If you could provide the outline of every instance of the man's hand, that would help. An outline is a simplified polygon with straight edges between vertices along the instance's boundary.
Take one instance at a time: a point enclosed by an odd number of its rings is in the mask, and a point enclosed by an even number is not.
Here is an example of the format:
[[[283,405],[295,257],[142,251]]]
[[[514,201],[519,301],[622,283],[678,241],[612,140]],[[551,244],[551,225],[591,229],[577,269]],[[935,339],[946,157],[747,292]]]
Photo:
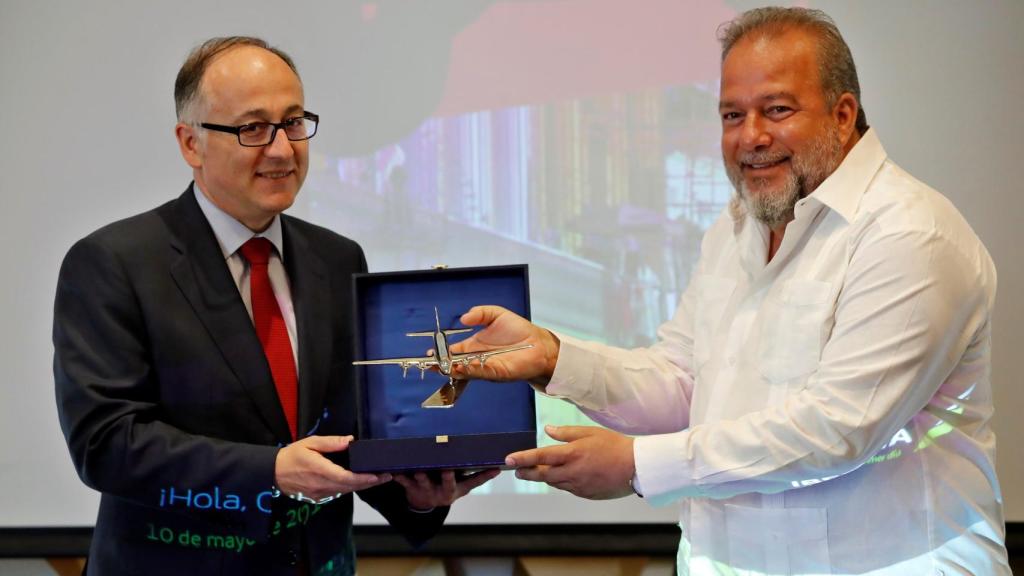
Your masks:
[[[275,464],[275,483],[279,490],[286,496],[307,498],[315,501],[330,497],[336,497],[346,493],[357,491],[388,482],[392,479],[390,474],[366,474],[354,473],[328,460],[321,454],[346,450],[353,439],[353,436],[310,436],[286,446],[278,452]]]
[[[472,490],[497,476],[501,470],[494,469],[476,473],[457,482],[454,471],[449,470],[442,472],[440,484],[435,484],[424,472],[418,472],[411,476],[405,475],[395,475],[394,480],[405,488],[408,503],[411,509],[425,511],[441,506],[449,506],[456,500],[467,494]]]
[[[506,458],[506,464],[517,469],[516,474],[518,478],[545,483],[587,499],[611,499],[633,494],[629,484],[635,472],[632,438],[603,428],[584,426],[546,426],[545,430],[551,438],[568,443],[513,453]]]
[[[545,384],[551,378],[559,351],[559,341],[552,333],[533,324],[515,313],[498,306],[476,306],[461,316],[461,322],[468,326],[484,326],[484,328],[465,340],[450,346],[453,353],[470,351],[484,351],[513,346],[530,344],[534,347],[488,358],[484,366],[475,362],[467,367],[460,364],[453,367],[453,373],[457,378],[482,379],[497,381],[509,381],[526,379]]]

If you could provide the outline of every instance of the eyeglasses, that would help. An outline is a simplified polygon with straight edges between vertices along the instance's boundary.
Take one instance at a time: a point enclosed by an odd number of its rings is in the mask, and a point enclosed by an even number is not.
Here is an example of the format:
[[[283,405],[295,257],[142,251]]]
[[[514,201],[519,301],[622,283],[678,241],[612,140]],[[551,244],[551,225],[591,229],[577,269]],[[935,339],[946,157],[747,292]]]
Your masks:
[[[303,110],[303,115],[287,119],[279,123],[259,122],[250,123],[238,126],[231,126],[206,123],[201,123],[200,126],[207,129],[236,135],[240,145],[247,147],[260,147],[265,146],[273,142],[279,129],[283,129],[288,141],[301,141],[311,139],[316,133],[319,119],[319,115]]]

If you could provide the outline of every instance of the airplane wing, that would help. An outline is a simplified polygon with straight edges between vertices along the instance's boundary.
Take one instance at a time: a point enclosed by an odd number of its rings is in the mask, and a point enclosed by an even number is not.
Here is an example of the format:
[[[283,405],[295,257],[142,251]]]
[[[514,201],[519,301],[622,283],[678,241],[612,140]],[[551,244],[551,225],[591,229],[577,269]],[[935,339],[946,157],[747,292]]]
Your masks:
[[[434,337],[436,333],[435,331],[423,331],[421,332],[412,332],[406,333],[406,337]],[[449,335],[456,334],[472,332],[474,328],[467,328],[463,329],[451,329],[441,330],[445,335]]]
[[[469,381],[449,377],[449,381],[440,387],[420,405],[424,408],[448,408],[452,407],[465,390]],[[422,357],[401,357],[370,360],[354,361],[353,365],[381,365],[392,364],[400,366],[403,371],[403,379],[410,367],[419,369],[421,373],[421,380],[428,369],[438,366],[438,360],[432,356]],[[489,357],[514,351],[531,348],[533,345],[523,345],[487,351],[454,354],[450,355],[452,365],[460,363],[467,366],[476,359],[482,366]]]
[[[397,365],[401,367],[403,372],[403,378],[405,377],[409,368],[415,368],[421,370],[421,380],[424,375],[425,371],[438,365],[437,359],[429,356],[421,357],[403,357],[389,358],[370,360],[354,361],[352,365]]]
[[[451,365],[460,364],[467,366],[474,360],[479,361],[482,367],[487,359],[493,356],[524,349],[533,348],[531,344],[504,348],[494,350],[451,354]]]

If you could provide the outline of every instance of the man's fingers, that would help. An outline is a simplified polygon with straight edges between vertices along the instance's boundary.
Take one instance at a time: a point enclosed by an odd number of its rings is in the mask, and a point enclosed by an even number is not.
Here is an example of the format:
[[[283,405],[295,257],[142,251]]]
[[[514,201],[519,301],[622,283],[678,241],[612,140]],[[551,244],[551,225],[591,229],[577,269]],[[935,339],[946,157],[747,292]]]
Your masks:
[[[425,472],[418,472],[414,474],[414,479],[419,489],[424,490],[432,490],[433,486],[431,481]]]
[[[551,466],[541,465],[533,467],[516,469],[515,476],[519,479],[537,482],[550,482]]]
[[[325,467],[310,471],[304,476],[305,480],[289,488],[281,488],[287,496],[295,496],[299,494],[316,499],[331,495],[335,495],[353,492],[361,490],[391,481],[390,475],[356,474],[332,463],[328,462]]]
[[[497,317],[509,311],[502,307],[494,305],[485,305],[483,306],[475,306],[461,316],[459,321],[464,325],[469,326],[486,325],[490,325]]]
[[[328,459],[324,454],[346,449],[353,437],[349,436],[311,436],[291,444],[280,451],[275,462],[275,482],[284,494],[291,496],[301,495],[306,497],[317,498],[360,490],[390,481],[391,474],[368,474],[354,473]]]
[[[353,436],[310,436],[297,442],[299,444],[317,452],[324,453],[339,452],[347,449],[349,445],[353,440]]]
[[[355,473],[340,467],[337,468],[341,468],[341,472],[337,474],[334,480],[349,487],[350,491],[357,491],[388,482],[393,479],[391,474],[375,474]]]
[[[312,454],[307,453],[304,458],[304,464],[300,470],[302,474],[307,480],[323,484],[342,485],[352,484],[355,474],[341,466],[332,462],[320,454],[314,451]]]
[[[463,490],[463,494],[468,493],[477,487],[496,477],[500,474],[500,470],[496,469],[492,469],[477,473],[463,480],[458,483],[459,488]]]
[[[574,479],[574,472],[571,467],[563,466],[540,465],[532,468],[521,468],[516,470],[516,474],[517,478],[533,481],[549,483],[553,485],[566,482],[572,482]]]
[[[598,428],[590,426],[562,426],[546,425],[545,430],[546,434],[553,439],[564,442],[569,442],[593,435]]]
[[[442,473],[441,484],[446,499],[451,499],[455,497],[456,491],[456,483],[454,471],[449,470]]]
[[[572,449],[566,445],[554,446],[534,449],[512,453],[506,457],[506,465],[516,468],[534,467],[540,465],[560,465],[565,464],[568,460]]]
[[[342,474],[342,482],[352,486],[359,486],[363,488],[379,484],[385,483],[392,480],[391,474],[380,474],[382,475],[372,474],[356,473],[346,470]]]

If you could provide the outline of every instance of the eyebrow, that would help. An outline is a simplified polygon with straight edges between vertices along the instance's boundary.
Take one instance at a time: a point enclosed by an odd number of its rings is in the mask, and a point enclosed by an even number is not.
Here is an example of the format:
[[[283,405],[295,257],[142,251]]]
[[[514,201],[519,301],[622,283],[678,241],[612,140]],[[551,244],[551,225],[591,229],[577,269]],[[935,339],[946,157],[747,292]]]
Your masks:
[[[235,116],[233,121],[239,122],[246,118],[254,117],[257,118],[266,118],[270,116],[267,110],[260,108],[251,109]],[[300,113],[304,112],[304,108],[298,104],[294,104],[286,109],[284,113],[285,118],[290,118],[296,112]]]
[[[759,95],[754,100],[762,102],[771,102],[781,100],[786,100],[797,101],[797,97],[791,93],[782,91]],[[727,108],[734,108],[738,106],[734,101],[720,101],[718,107],[720,111]]]
[[[785,91],[781,91],[779,92],[771,93],[763,96],[762,99],[767,101],[784,100],[797,100],[796,95]]]

